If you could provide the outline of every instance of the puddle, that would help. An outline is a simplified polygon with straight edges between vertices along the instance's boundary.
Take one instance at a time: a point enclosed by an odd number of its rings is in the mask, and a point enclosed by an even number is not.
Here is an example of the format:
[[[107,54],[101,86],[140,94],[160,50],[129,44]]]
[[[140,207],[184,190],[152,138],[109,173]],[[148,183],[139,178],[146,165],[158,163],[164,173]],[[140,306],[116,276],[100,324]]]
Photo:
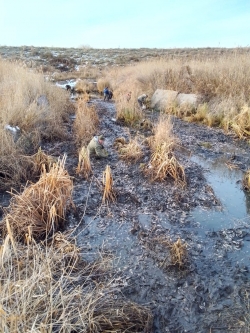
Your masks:
[[[214,240],[214,244],[208,242],[204,247],[204,252],[209,253],[213,253],[213,248],[217,245],[217,249],[220,249],[230,259],[238,265],[250,267],[250,235],[249,231],[250,223],[250,195],[243,191],[241,185],[241,181],[243,177],[243,171],[235,169],[230,170],[225,164],[225,161],[221,160],[214,162],[195,156],[190,159],[202,166],[206,170],[204,174],[208,183],[212,188],[216,196],[221,201],[222,210],[209,209],[205,210],[198,207],[193,211],[191,215],[194,221],[199,224],[198,233],[204,241],[208,234]]]
[[[206,230],[212,230],[217,231],[226,228],[232,228],[236,227],[240,224],[239,220],[246,219],[250,214],[250,196],[242,190],[241,181],[243,177],[243,171],[236,169],[231,170],[225,165],[225,161],[219,159],[214,162],[192,155],[191,160],[202,166],[205,171],[205,176],[209,185],[211,186],[217,198],[220,200],[222,207],[222,211],[214,210],[206,210],[199,208],[196,209],[191,213],[195,221],[200,223],[201,227]]]

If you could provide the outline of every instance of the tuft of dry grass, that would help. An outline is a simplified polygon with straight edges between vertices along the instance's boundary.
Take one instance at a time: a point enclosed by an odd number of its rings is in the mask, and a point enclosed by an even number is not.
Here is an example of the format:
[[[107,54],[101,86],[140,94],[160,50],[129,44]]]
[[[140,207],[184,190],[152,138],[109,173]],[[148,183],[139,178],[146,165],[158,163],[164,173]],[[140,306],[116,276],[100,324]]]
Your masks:
[[[243,178],[242,182],[243,186],[243,187],[246,191],[250,191],[250,170],[247,170],[244,175]]]
[[[174,154],[174,149],[178,141],[177,140],[172,131],[173,127],[170,117],[165,115],[161,115],[158,121],[155,125],[153,129],[154,135],[147,140],[152,151],[150,160],[148,164],[143,168],[145,175],[150,177],[152,181],[162,181],[169,176],[180,186],[185,186],[186,184],[184,168],[181,165],[176,158]]]
[[[187,245],[183,242],[182,242],[180,238],[178,240],[170,245],[170,249],[171,259],[173,265],[178,265],[180,269],[184,264],[187,257]]]
[[[100,78],[99,80],[98,78],[97,84],[97,88],[99,93],[102,94],[105,87],[107,87],[111,88],[110,81],[105,78]]]
[[[176,184],[182,186],[182,187],[186,185],[185,173],[184,169],[181,165],[177,160],[173,153],[169,148],[168,143],[164,143],[155,148],[155,149],[151,156],[149,164],[144,168],[144,173],[151,178],[152,181],[162,181],[169,177],[170,177],[174,180]]]
[[[135,101],[125,102],[127,101],[116,99],[116,100],[117,120],[125,125],[132,126],[136,126],[143,118],[143,113],[141,109],[139,109]]]
[[[239,112],[236,116],[234,116],[231,122],[231,126],[230,126],[239,138],[248,137],[250,137],[250,106],[246,105],[243,105]]]
[[[136,162],[142,158],[143,154],[142,150],[137,138],[132,139],[131,138],[127,144],[126,140],[123,138],[118,138],[114,141],[114,145],[118,150],[118,151],[120,158],[128,162]]]
[[[99,123],[99,119],[96,110],[94,106],[89,106],[82,100],[78,100],[77,106],[76,117],[74,124],[74,129],[75,137],[77,145],[82,146],[80,147],[87,145],[92,138],[95,133],[96,133]]]
[[[64,227],[66,210],[73,204],[72,199],[73,183],[70,177],[64,167],[65,161],[65,157],[52,165],[48,173],[46,170],[44,164],[41,176],[38,182],[30,185],[26,186],[21,194],[14,194],[11,200],[10,205],[4,212],[4,217],[0,225],[4,237],[8,230],[7,226],[9,223],[15,238],[23,242],[27,242],[27,238],[30,234],[35,239],[41,239]]]
[[[33,169],[33,173],[40,176],[40,175],[45,168],[46,172],[49,172],[54,162],[55,163],[56,163],[56,159],[53,157],[49,155],[48,155],[39,147],[38,151],[32,156],[31,157],[32,160],[34,164]]]
[[[154,135],[149,139],[149,143],[150,147],[153,151],[159,146],[164,143],[168,148],[171,152],[174,149],[178,142],[177,138],[173,135],[173,126],[172,122],[171,117],[163,114],[161,114],[156,124],[154,124],[153,129],[153,133]]]
[[[119,137],[115,139],[114,142],[113,146],[117,148],[121,147],[122,146],[127,144],[127,142],[125,138],[123,137]]]
[[[78,165],[76,171],[77,174],[82,174],[84,178],[88,179],[92,171],[91,163],[88,150],[85,146],[83,146],[80,151],[79,154],[79,158]]]
[[[87,94],[95,89],[95,87],[93,83],[88,81],[89,80],[80,80],[78,79],[76,83],[75,90],[79,93],[87,93]]]
[[[31,159],[25,157],[22,152],[18,146],[14,141],[13,137],[6,130],[0,126],[0,148],[1,146],[0,153],[0,190],[8,190],[12,187],[18,187],[20,183],[25,181],[29,178],[30,170],[33,165]]]
[[[116,290],[118,284],[113,282],[115,278],[112,273],[111,259],[103,257],[99,260],[89,263],[83,260],[73,238],[66,234],[56,233],[47,245],[35,242],[31,235],[29,246],[18,243],[14,238],[10,227],[0,248],[0,279],[5,282],[1,285],[0,311],[1,315],[0,331],[5,333],[44,332],[67,333],[72,332],[93,333],[102,332],[106,333],[113,332],[123,332],[134,333],[138,332],[151,333],[153,319],[151,311],[147,308],[132,302],[127,302]]]
[[[116,200],[116,195],[115,191],[113,187],[113,179],[110,166],[108,165],[107,165],[105,170],[103,173],[103,184],[104,188],[102,202],[115,202]]]

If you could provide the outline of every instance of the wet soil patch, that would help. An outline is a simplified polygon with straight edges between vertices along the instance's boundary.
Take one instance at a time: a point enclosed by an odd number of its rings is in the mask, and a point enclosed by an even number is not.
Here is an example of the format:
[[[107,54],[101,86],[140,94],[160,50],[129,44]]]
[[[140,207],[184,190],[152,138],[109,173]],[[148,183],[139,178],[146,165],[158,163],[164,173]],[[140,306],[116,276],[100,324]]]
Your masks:
[[[248,216],[234,228],[226,228],[213,231],[203,230],[199,221],[192,216],[193,209],[199,207],[204,210],[204,215],[209,211],[223,209],[223,204],[207,181],[204,167],[190,157],[196,155],[208,160],[215,160],[222,157],[233,162],[242,172],[249,167],[250,150],[246,143],[241,142],[217,129],[212,129],[196,124],[187,123],[173,117],[174,133],[180,140],[180,148],[176,152],[177,157],[185,169],[187,184],[185,188],[177,187],[170,178],[161,183],[152,183],[141,173],[140,164],[149,162],[150,154],[147,146],[142,145],[144,155],[141,160],[133,164],[128,164],[120,160],[117,152],[113,145],[115,139],[122,136],[127,139],[136,134],[143,136],[151,134],[137,129],[130,129],[112,120],[116,115],[115,104],[96,98],[90,102],[96,106],[100,122],[100,131],[106,138],[106,147],[110,154],[107,159],[92,159],[93,176],[87,181],[75,173],[78,161],[77,151],[71,131],[72,141],[45,144],[42,148],[49,154],[56,156],[67,154],[66,168],[73,178],[74,184],[73,200],[76,207],[67,217],[69,228],[77,226],[76,232],[78,243],[86,260],[94,260],[100,252],[114,256],[114,266],[123,281],[121,291],[128,299],[150,307],[154,314],[154,333],[171,332],[247,332],[245,321],[248,311],[246,304],[245,292],[249,287],[249,257],[241,263],[240,259],[244,242],[249,242],[250,237]],[[111,168],[115,190],[117,194],[117,202],[103,205],[101,187],[103,172],[108,163]],[[165,240],[175,242],[178,238],[187,245],[187,256],[182,267],[172,264],[169,248],[163,245]],[[155,120],[158,115],[148,112],[145,116]]]

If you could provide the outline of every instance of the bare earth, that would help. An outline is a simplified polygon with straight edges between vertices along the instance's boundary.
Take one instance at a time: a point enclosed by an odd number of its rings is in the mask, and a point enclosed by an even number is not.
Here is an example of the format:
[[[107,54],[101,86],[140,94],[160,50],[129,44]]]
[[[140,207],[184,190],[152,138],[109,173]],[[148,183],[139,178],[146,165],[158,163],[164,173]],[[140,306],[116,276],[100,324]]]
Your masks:
[[[219,199],[215,195],[212,188],[207,184],[203,168],[191,160],[192,154],[212,160],[223,158],[233,161],[234,165],[244,171],[249,164],[250,150],[247,144],[239,141],[217,129],[207,128],[197,124],[186,123],[173,118],[175,134],[180,138],[180,146],[176,153],[180,162],[184,166],[187,179],[187,188],[178,188],[170,178],[163,183],[151,183],[145,178],[140,170],[140,163],[148,162],[150,154],[148,148],[144,145],[144,157],[136,164],[127,164],[120,160],[116,150],[113,146],[114,139],[122,136],[128,139],[130,135],[136,135],[134,131],[112,121],[116,114],[114,102],[105,102],[97,98],[91,101],[97,108],[101,124],[100,132],[106,136],[106,146],[110,154],[108,159],[97,160],[93,158],[92,163],[94,176],[87,181],[75,174],[78,158],[74,142],[45,143],[43,149],[49,154],[60,156],[67,154],[66,167],[74,178],[74,200],[77,210],[68,214],[69,229],[78,226],[76,233],[78,244],[82,247],[85,259],[92,260],[100,253],[114,256],[114,267],[122,281],[119,290],[129,299],[150,307],[154,315],[154,332],[197,332],[244,332],[248,331],[241,321],[248,311],[244,294],[249,288],[249,256],[241,264],[233,254],[238,253],[249,238],[249,219],[245,221],[244,226],[202,233],[202,228],[192,217],[192,209],[199,206],[207,210],[223,209]],[[102,192],[100,188],[103,172],[108,163],[111,168],[118,202],[108,205],[102,204]],[[187,244],[188,254],[183,267],[179,268],[171,263],[169,250],[163,243],[168,239],[175,241],[179,238]],[[142,138],[149,135],[151,131],[138,131]],[[148,112],[146,116],[154,120],[158,115]]]

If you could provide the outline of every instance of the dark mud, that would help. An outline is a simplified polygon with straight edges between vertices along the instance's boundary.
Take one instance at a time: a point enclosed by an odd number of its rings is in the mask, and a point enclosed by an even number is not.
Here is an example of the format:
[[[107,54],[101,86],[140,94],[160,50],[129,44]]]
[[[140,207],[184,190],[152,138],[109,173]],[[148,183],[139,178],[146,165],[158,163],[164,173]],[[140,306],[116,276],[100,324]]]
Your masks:
[[[234,226],[213,229],[208,227],[204,228],[201,219],[192,213],[197,209],[204,211],[201,215],[204,220],[214,211],[223,211],[223,198],[218,198],[206,177],[210,164],[206,165],[206,161],[215,161],[219,159],[232,164],[243,172],[250,166],[250,149],[246,142],[239,141],[230,135],[225,135],[222,131],[184,122],[174,117],[173,122],[175,135],[181,140],[176,152],[179,161],[185,168],[187,187],[183,189],[176,186],[172,180],[168,179],[163,183],[151,183],[145,178],[140,170],[140,163],[149,162],[150,153],[143,141],[144,137],[150,135],[150,131],[132,130],[113,121],[116,115],[114,102],[104,102],[98,98],[91,101],[96,106],[101,123],[100,132],[106,136],[106,147],[110,153],[109,158],[100,160],[92,159],[93,177],[88,181],[75,174],[78,158],[72,132],[72,141],[46,144],[42,147],[47,153],[56,156],[67,154],[66,168],[74,178],[74,188],[73,199],[77,209],[68,214],[68,222],[69,228],[77,226],[77,237],[79,246],[83,248],[83,256],[92,261],[100,252],[114,256],[114,266],[122,282],[119,290],[127,298],[151,308],[154,315],[154,332],[181,332],[248,332],[249,318],[246,293],[250,289],[249,278],[249,253],[245,250],[250,240],[250,223],[248,214]],[[127,164],[120,159],[113,145],[115,139],[122,136],[128,138],[136,134],[141,136],[144,154],[142,160],[135,164]],[[108,205],[102,204],[102,192],[100,188],[104,169],[108,163],[111,168],[118,202]],[[171,261],[169,249],[164,246],[164,240],[175,241],[179,238],[187,244],[188,254],[182,267],[175,266]],[[145,115],[153,121],[157,118],[157,114],[149,112]],[[198,163],[194,156],[203,159],[204,163]]]

